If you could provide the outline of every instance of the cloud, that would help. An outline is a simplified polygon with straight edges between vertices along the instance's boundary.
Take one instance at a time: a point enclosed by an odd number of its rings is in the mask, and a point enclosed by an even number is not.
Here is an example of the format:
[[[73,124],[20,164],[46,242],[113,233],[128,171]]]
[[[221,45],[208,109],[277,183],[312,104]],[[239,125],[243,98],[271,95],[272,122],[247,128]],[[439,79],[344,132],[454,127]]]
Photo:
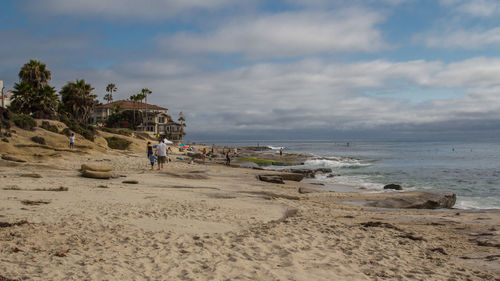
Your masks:
[[[298,132],[309,130],[317,131],[340,130],[374,130],[378,128],[403,127],[428,127],[432,124],[449,124],[456,121],[461,124],[469,124],[468,120],[500,120],[500,84],[496,78],[500,76],[500,59],[489,59],[480,57],[448,64],[437,61],[418,61],[396,62],[378,60],[353,63],[334,63],[308,59],[293,63],[264,63],[222,71],[205,71],[194,66],[180,70],[183,75],[176,75],[169,70],[158,77],[148,75],[148,69],[157,69],[170,63],[166,61],[149,61],[143,65],[139,63],[120,65],[105,71],[96,71],[88,80],[99,89],[103,89],[107,83],[114,82],[119,88],[118,97],[124,97],[146,86],[154,91],[148,99],[154,103],[167,107],[174,116],[180,111],[184,112],[189,123],[188,132],[212,134],[252,131],[292,130]],[[461,93],[454,98],[443,99],[438,94],[422,103],[413,103],[405,97],[398,97],[397,92],[404,93],[415,86],[428,90],[444,88],[455,89]],[[396,94],[388,97],[365,95],[368,90],[395,89]],[[135,73],[126,69],[133,66]]]
[[[440,0],[441,4],[452,8],[456,11],[470,16],[477,17],[483,17],[483,18],[495,16],[500,15],[500,3],[496,0]]]
[[[160,39],[160,45],[182,53],[196,53],[241,54],[248,57],[271,58],[291,57],[315,54],[342,52],[373,52],[386,47],[379,30],[375,26],[383,20],[380,14],[363,9],[348,9],[344,10],[325,12],[309,11],[289,12],[260,16],[256,18],[232,21],[211,32],[202,34],[190,33],[180,33]]]
[[[86,17],[100,17],[103,19],[122,19],[134,21],[138,19],[150,21],[165,19],[196,10],[213,10],[230,5],[234,2],[230,0],[144,0],[140,1],[132,0],[51,0],[42,1],[34,0],[30,0],[28,5],[26,5],[27,9],[38,12],[42,11],[52,15],[60,15]]]
[[[479,29],[477,30],[457,30],[449,32],[433,33],[431,34],[419,35],[415,37],[415,41],[423,41],[427,47],[448,49],[451,48],[476,49],[480,49],[488,47],[496,47],[500,46],[500,27],[484,30]]]

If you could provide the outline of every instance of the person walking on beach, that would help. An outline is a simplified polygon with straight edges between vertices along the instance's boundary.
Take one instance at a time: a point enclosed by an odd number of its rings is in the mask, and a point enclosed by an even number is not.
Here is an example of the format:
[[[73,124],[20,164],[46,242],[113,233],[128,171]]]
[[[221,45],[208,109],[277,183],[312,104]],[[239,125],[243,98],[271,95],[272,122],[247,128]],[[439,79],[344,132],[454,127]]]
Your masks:
[[[164,164],[166,161],[166,155],[167,147],[165,143],[164,144],[162,140],[160,140],[158,145],[157,146],[158,164],[158,169],[159,171],[163,168]]]
[[[280,153],[280,158],[283,154],[283,149],[281,146],[279,153]]]
[[[229,149],[226,153],[226,161],[225,165],[228,166],[230,166],[231,159],[230,158],[230,151]]]
[[[73,132],[69,138],[70,142],[69,145],[70,149],[73,149],[74,148],[75,136]]]
[[[147,144],[147,156],[149,159],[152,154],[153,156],[153,148],[151,142],[148,141]]]
[[[202,157],[203,163],[204,165],[206,161],[206,157],[207,153],[206,148],[203,148],[202,153]]]

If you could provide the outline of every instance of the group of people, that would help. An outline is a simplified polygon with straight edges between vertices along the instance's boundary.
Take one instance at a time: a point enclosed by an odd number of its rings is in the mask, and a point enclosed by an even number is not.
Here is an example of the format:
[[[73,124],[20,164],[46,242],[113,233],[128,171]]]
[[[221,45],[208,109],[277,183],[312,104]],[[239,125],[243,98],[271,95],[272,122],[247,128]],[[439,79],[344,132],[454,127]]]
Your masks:
[[[151,170],[155,170],[154,169],[155,162],[158,162],[158,170],[161,170],[164,166],[168,159],[168,154],[171,150],[162,139],[161,139],[157,145],[155,150],[150,141],[147,144],[147,156],[150,161],[151,165]]]

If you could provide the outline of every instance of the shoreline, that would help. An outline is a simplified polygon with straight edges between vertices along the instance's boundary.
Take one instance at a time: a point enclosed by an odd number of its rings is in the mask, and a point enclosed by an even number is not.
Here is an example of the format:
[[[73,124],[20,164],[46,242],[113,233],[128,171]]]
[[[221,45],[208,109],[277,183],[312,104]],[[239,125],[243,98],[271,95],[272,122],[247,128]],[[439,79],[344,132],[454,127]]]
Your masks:
[[[130,151],[111,150],[83,140],[77,152],[59,151],[56,157],[50,149],[25,147],[17,151],[13,145],[0,144],[0,155],[9,149],[19,158],[30,159],[24,163],[0,159],[0,223],[0,276],[14,280],[95,280],[115,278],[119,280],[211,279],[274,280],[395,280],[495,280],[500,278],[499,239],[500,212],[410,209],[382,209],[344,204],[351,201],[388,198],[387,194],[357,194],[342,192],[322,192],[298,193],[298,188],[315,188],[310,184],[287,180],[282,184],[259,181],[258,175],[277,173],[273,171],[228,167],[218,164],[222,159],[209,159],[211,165],[188,164],[191,157],[174,150],[172,162],[167,164],[164,171],[151,171],[145,155],[145,141],[128,137],[133,143]],[[82,164],[112,167],[114,177],[108,180],[83,178],[78,170]],[[18,132],[14,143],[26,144],[33,133],[51,135],[38,129],[34,132]],[[129,185],[123,181],[138,181]]]

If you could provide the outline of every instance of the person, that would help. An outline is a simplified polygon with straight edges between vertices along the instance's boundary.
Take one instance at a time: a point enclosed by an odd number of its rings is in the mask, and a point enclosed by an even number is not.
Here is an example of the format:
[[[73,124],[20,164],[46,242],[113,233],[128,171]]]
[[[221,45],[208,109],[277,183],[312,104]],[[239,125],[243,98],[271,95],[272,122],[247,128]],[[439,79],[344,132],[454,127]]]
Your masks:
[[[158,145],[157,146],[158,164],[158,170],[161,170],[163,167],[166,161],[166,153],[167,147],[165,143],[164,144],[162,140],[160,140]]]
[[[149,157],[149,158],[151,165],[151,169],[153,172],[154,168],[154,165],[156,161],[157,157],[153,154],[152,153]]]
[[[148,141],[147,144],[147,156],[149,159],[152,154],[153,156],[153,148],[151,142]]]
[[[235,157],[238,156],[238,150],[235,146],[234,151],[234,155]]]
[[[228,166],[230,166],[231,159],[230,158],[230,151],[229,149],[226,153],[226,161],[225,165]]]
[[[215,155],[215,145],[213,144],[211,148],[211,155]]]
[[[279,153],[281,157],[283,154],[283,148],[281,147]]]
[[[202,156],[203,164],[205,164],[206,160],[206,155],[207,153],[206,148],[203,148],[202,152]]]
[[[70,142],[69,147],[70,145],[70,149],[73,149],[74,148],[75,136],[73,132],[69,138]]]

